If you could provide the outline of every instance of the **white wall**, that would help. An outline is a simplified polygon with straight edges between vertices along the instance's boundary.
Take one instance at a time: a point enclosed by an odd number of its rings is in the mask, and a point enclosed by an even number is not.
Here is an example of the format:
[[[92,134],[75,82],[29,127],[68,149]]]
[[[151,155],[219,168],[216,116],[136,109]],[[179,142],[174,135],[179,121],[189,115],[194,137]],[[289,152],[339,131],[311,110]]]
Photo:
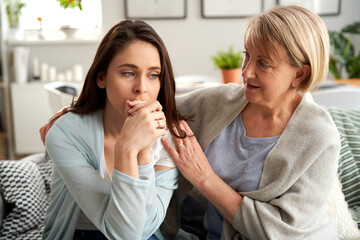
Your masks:
[[[180,20],[156,20],[148,21],[163,39],[168,49],[174,67],[175,75],[194,74],[207,74],[220,78],[220,74],[219,70],[215,68],[210,57],[216,53],[219,49],[227,48],[231,45],[240,50],[243,46],[243,36],[246,24],[246,19],[205,19],[201,17],[201,0],[187,0],[187,15],[186,19]],[[35,56],[42,62],[46,62],[56,67],[58,71],[64,71],[71,68],[75,64],[82,64],[84,68],[84,75],[90,66],[97,48],[98,43],[86,43],[88,44],[34,45],[30,45],[29,70],[29,76],[32,76],[32,60]],[[323,19],[330,30],[339,30],[344,26],[360,20],[360,0],[342,0],[341,13],[339,16],[324,17]],[[107,31],[111,26],[124,19],[124,0],[103,0],[102,5],[104,30]],[[266,4],[265,8],[268,8],[274,4],[276,0],[263,0]],[[357,49],[360,50],[360,38],[357,41]],[[0,99],[3,99],[2,94],[0,90]],[[84,1],[84,9],[86,9],[86,1]],[[0,113],[4,113],[4,109],[0,109]]]
[[[245,29],[247,20],[242,18],[234,19],[205,19],[201,17],[201,0],[187,0],[187,17],[183,20],[148,20],[147,22],[152,25],[162,38],[167,46],[173,65],[175,75],[190,74],[207,74],[220,77],[220,71],[214,67],[211,57],[220,49],[232,45],[237,49],[243,49],[243,36]],[[360,20],[360,0],[342,0],[341,10],[341,14],[337,16],[328,16],[323,18],[327,26],[331,30],[339,30],[344,26]],[[104,29],[107,29],[120,20],[124,19],[124,0],[103,0],[103,19]],[[273,0],[264,0],[266,9],[272,6],[277,1]]]
[[[175,75],[192,74],[206,74],[218,77],[220,78],[220,73],[218,69],[214,67],[211,57],[220,49],[224,49],[232,45],[237,49],[243,49],[243,36],[245,29],[247,20],[243,18],[231,19],[205,19],[201,17],[201,0],[187,0],[187,15],[186,19],[172,20],[148,20],[147,22],[152,25],[162,38],[167,46],[173,65]],[[46,61],[50,64],[56,66],[59,71],[63,71],[69,68],[73,64],[83,64],[85,74],[91,63],[98,44],[87,44],[89,45],[31,46],[30,60],[35,56],[42,61]],[[339,30],[347,24],[351,24],[355,21],[360,21],[360,0],[342,0],[341,10],[341,14],[337,16],[327,16],[323,18],[327,26],[331,30]],[[104,32],[116,23],[124,19],[124,0],[103,0],[102,4]],[[274,5],[275,0],[264,0],[266,9]],[[356,42],[358,51],[360,44],[360,38]],[[84,8],[86,11],[86,3],[84,3]]]

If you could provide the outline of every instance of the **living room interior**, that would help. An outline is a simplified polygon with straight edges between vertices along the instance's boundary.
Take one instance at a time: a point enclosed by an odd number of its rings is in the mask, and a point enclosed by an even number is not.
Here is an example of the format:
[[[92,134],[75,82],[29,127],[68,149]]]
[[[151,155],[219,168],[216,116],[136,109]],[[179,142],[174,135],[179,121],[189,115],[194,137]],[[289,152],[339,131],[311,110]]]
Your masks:
[[[39,130],[56,112],[70,103],[72,96],[52,89],[64,86],[79,92],[102,37],[113,25],[125,19],[141,18],[151,25],[164,41],[171,59],[179,94],[201,88],[223,84],[222,73],[214,63],[213,58],[218,52],[232,48],[236,51],[242,52],[244,48],[243,38],[248,18],[279,4],[287,5],[293,3],[302,4],[319,13],[330,32],[339,32],[347,26],[357,24],[357,32],[350,37],[354,53],[357,58],[358,73],[351,76],[345,67],[340,68],[337,76],[330,71],[322,87],[314,92],[314,100],[326,107],[337,107],[349,110],[360,110],[360,1],[356,0],[275,0],[235,1],[227,6],[219,7],[219,2],[207,0],[177,0],[175,8],[168,5],[165,0],[81,0],[81,8],[61,5],[63,1],[51,0],[66,15],[46,14],[42,2],[50,0],[9,0],[1,2],[1,32],[0,47],[1,57],[0,100],[0,160],[19,160],[31,155],[45,152],[45,147],[40,139]],[[20,20],[16,27],[11,27],[6,11],[8,2],[25,3],[19,14]],[[80,24],[78,18],[72,18],[69,22],[64,17],[86,13],[90,7],[92,12],[87,15],[87,19]],[[358,178],[360,178],[360,157],[354,159]],[[357,221],[360,222],[360,203],[356,203]],[[243,9],[233,8],[243,3]],[[360,131],[357,138],[360,140]],[[165,9],[159,9],[160,5]]]
[[[214,65],[212,58],[218,51],[226,50],[230,47],[237,51],[243,51],[243,36],[248,16],[263,11],[277,4],[288,4],[296,1],[259,1],[253,2],[236,13],[228,12],[231,6],[225,7],[217,13],[206,6],[212,6],[206,1],[180,1],[173,12],[167,10],[163,13],[153,13],[134,11],[142,1],[109,0],[105,1],[93,1],[90,15],[93,22],[88,21],[86,25],[79,25],[76,20],[64,21],[64,27],[62,22],[65,17],[58,18],[51,20],[53,25],[48,24],[51,14],[45,15],[41,1],[37,1],[39,5],[31,9],[33,1],[22,1],[26,4],[21,10],[19,28],[10,29],[3,4],[2,19],[2,39],[1,43],[2,61],[1,102],[0,106],[1,122],[0,128],[2,149],[2,158],[8,159],[18,158],[32,153],[41,152],[44,148],[38,136],[38,129],[47,121],[54,111],[49,105],[46,92],[43,85],[58,79],[66,81],[66,73],[76,72],[72,78],[78,78],[73,80],[81,85],[95,53],[98,45],[104,33],[117,22],[127,18],[143,18],[159,33],[166,45],[172,62],[175,76],[179,79],[184,76],[206,76],[210,81],[221,82],[222,78],[220,70]],[[342,1],[338,0],[331,4],[325,1],[312,1],[328,9],[323,10],[322,17],[330,31],[340,31],[343,27],[360,21],[358,11],[360,4],[357,0],[350,0]],[[65,10],[54,0],[55,6],[69,14],[76,15],[88,11],[87,1],[82,1],[82,10],[69,7]],[[352,40],[357,53],[360,45],[360,37],[355,35]],[[49,73],[40,80],[40,73]],[[50,28],[55,26],[60,26],[61,30]],[[333,75],[329,74],[328,80],[334,79]],[[29,119],[26,124],[23,120],[24,116]],[[155,7],[162,3],[155,0]],[[31,15],[26,12],[27,7],[31,10]],[[340,78],[348,78],[345,72]],[[297,1],[304,4],[310,1]],[[194,78],[194,82],[203,81]],[[22,105],[23,111],[18,110]],[[23,16],[30,19],[21,19]],[[33,12],[39,9],[39,13]],[[181,86],[179,82],[179,91]]]

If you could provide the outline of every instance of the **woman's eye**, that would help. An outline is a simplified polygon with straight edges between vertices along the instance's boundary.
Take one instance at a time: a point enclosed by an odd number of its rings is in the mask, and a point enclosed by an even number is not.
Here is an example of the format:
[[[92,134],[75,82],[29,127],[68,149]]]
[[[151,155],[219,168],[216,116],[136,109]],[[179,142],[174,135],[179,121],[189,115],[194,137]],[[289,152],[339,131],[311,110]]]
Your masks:
[[[243,51],[244,57],[243,62],[243,66],[246,66],[247,64],[250,60],[250,55],[248,51]]]
[[[159,78],[159,74],[157,74],[153,73],[155,74],[150,74],[150,78],[153,79],[158,79]]]
[[[262,61],[259,61],[260,68],[261,67],[265,69],[272,67],[266,62],[261,60]]]
[[[250,53],[249,55],[248,51],[243,51],[243,53],[247,59],[248,58],[250,57]]]
[[[133,72],[122,72],[121,74],[126,77],[131,77],[135,75]]]

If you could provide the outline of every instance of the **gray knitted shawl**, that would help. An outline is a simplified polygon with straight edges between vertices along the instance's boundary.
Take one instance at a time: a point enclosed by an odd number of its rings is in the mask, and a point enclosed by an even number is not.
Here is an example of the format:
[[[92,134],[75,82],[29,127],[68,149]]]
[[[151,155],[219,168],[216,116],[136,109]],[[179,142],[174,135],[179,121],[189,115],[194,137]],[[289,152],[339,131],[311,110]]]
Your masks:
[[[336,239],[336,226],[327,214],[326,204],[336,173],[340,147],[340,140],[338,131],[329,114],[321,107],[314,103],[310,94],[306,93],[277,142],[266,158],[258,191],[240,192],[243,197],[243,203],[234,216],[233,225],[225,220],[221,239]],[[195,120],[189,123],[203,149],[219,135],[241,112],[247,103],[244,93],[244,87],[234,84],[228,84],[218,87],[197,90],[182,96],[177,96],[177,106],[182,115],[196,114]],[[171,238],[175,238],[177,229],[180,223],[177,209],[188,193],[195,191],[186,179],[182,178],[178,189],[174,195],[162,228]]]

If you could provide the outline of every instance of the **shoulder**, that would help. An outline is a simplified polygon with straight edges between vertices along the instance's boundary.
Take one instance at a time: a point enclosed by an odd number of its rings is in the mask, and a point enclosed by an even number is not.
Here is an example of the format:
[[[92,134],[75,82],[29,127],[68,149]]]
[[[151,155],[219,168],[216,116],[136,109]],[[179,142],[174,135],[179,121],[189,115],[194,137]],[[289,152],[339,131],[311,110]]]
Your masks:
[[[186,94],[182,95],[176,97],[176,104],[178,109],[182,115],[191,115],[197,112],[201,108],[205,109],[208,111],[215,109],[219,110],[219,106],[229,106],[229,108],[233,107],[237,107],[242,104],[245,105],[247,101],[246,100],[244,94],[244,86],[242,85],[230,83],[231,84],[224,84],[216,87],[212,87],[196,90]]]
[[[171,167],[175,167],[175,165],[169,154],[163,146],[161,142],[161,138],[163,137],[159,137],[154,143],[151,150],[152,155],[152,159],[154,163],[154,165],[159,165]],[[164,137],[167,139],[172,146],[175,146],[172,136],[169,130],[166,130],[166,133]]]
[[[86,127],[93,124],[98,124],[102,122],[102,115],[101,110],[86,114],[79,114],[70,112],[65,114],[58,119],[55,123],[56,125],[61,126],[65,126],[73,128],[77,128],[82,127],[80,126]]]
[[[304,95],[303,103],[302,103],[300,111],[299,111],[301,116],[302,114],[303,122],[302,120],[304,126],[305,125],[309,128],[314,130],[317,132],[322,132],[327,135],[334,135],[334,137],[338,137],[339,136],[336,125],[335,124],[331,116],[327,110],[326,110],[321,106],[315,103],[310,93],[308,93]]]
[[[46,137],[46,146],[48,142],[55,141],[66,138],[69,139],[73,139],[76,143],[80,140],[87,141],[94,138],[101,137],[102,131],[102,111],[97,111],[87,114],[78,114],[69,112],[60,117],[54,124],[50,129]]]
[[[190,101],[219,98],[224,99],[229,98],[227,99],[231,99],[235,96],[238,96],[239,94],[243,93],[244,86],[242,85],[230,83],[231,84],[223,84],[219,86],[214,87],[210,87],[192,91],[186,94],[181,95],[176,97],[176,102],[180,104],[183,102]]]
[[[169,130],[167,128],[165,136],[157,138],[154,143],[151,150],[153,154],[154,153],[157,153],[163,150],[164,148],[161,142],[161,138],[166,138],[169,142],[171,144],[174,146],[174,142],[172,138],[172,136]]]
[[[68,113],[64,115],[56,121],[47,134],[45,144],[47,151],[53,160],[56,166],[73,166],[78,165],[86,166],[90,164],[98,168],[97,164],[103,152],[103,138],[104,140],[102,122],[101,111],[92,113],[79,115],[80,114]]]
[[[102,124],[102,112],[100,111],[96,111],[88,114],[79,114],[70,112],[65,114],[58,119],[50,130],[51,131],[53,127],[56,127],[62,129],[62,131],[78,133],[85,133],[92,130],[97,130]]]
[[[330,145],[336,148],[340,148],[340,136],[337,128],[332,118],[328,112],[322,107],[314,102],[310,93],[305,93],[303,99],[291,118],[285,130],[282,135],[284,140],[284,137],[297,139],[299,141],[305,141],[311,143],[316,143],[318,149],[324,148],[328,148]]]

